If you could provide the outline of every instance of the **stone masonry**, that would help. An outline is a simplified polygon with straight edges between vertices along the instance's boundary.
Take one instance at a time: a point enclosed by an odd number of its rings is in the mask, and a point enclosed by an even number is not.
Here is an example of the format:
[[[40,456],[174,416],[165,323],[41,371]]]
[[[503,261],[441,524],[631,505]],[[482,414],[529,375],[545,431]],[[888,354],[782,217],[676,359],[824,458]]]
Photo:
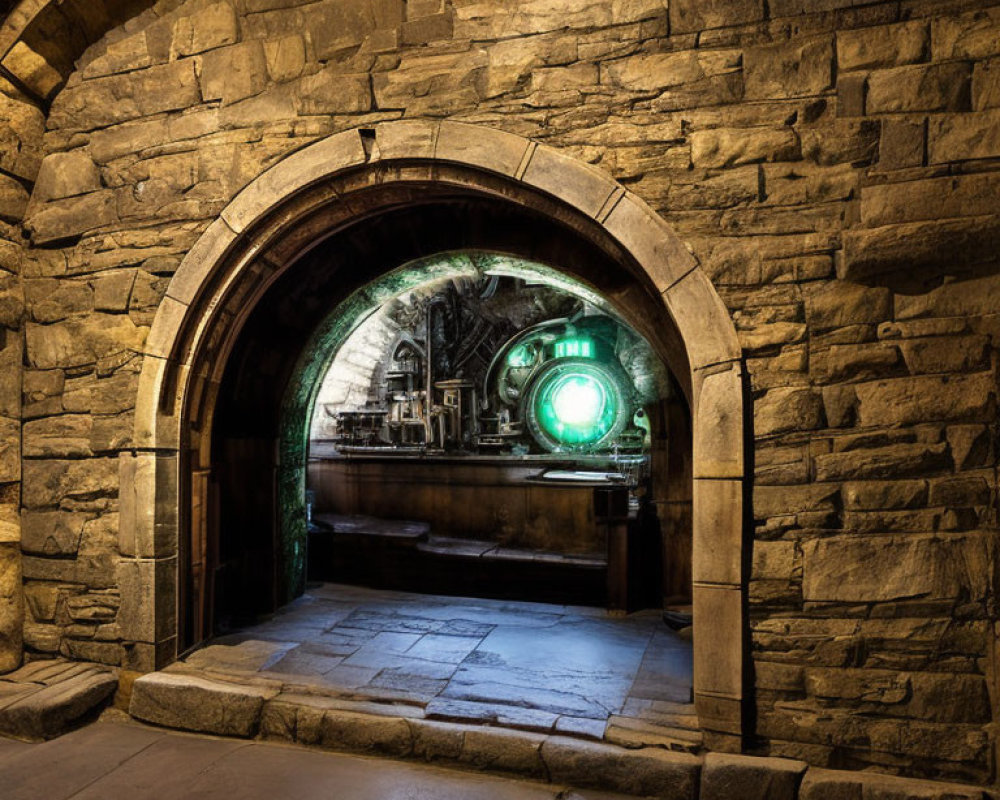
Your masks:
[[[751,751],[813,764],[979,783],[995,780],[997,578],[997,370],[1000,318],[1000,6],[979,0],[768,0],[186,0],[163,0],[118,21],[98,2],[47,9],[14,45],[0,34],[0,201],[0,672],[28,659],[61,656],[135,668],[122,604],[127,533],[119,530],[119,460],[130,451],[142,346],[171,275],[189,248],[241,188],[284,156],[328,134],[401,118],[449,119],[496,128],[542,142],[599,168],[650,203],[692,250],[730,311],[743,349],[753,408],[753,547],[749,590],[755,717]],[[91,46],[67,55],[54,42],[77,22]]]

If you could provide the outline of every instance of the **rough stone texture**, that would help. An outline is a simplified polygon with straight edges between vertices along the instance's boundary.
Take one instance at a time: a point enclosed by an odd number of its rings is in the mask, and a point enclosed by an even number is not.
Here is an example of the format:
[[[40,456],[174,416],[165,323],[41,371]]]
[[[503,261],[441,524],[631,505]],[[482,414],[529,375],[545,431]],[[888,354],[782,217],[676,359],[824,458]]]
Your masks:
[[[277,689],[229,685],[192,676],[166,672],[152,674],[142,677],[133,684],[130,713],[138,719],[155,724],[223,735],[248,737],[255,735],[258,729],[265,701],[278,695]]]
[[[4,82],[0,93],[0,532],[0,671],[20,659],[21,633],[32,654],[90,650],[105,660],[121,655],[126,637],[110,618],[121,601],[127,630],[147,601],[138,571],[119,564],[117,455],[129,448],[145,336],[177,264],[238,191],[278,160],[329,134],[400,118],[467,121],[542,142],[620,181],[663,215],[724,301],[738,332],[752,409],[753,529],[750,627],[757,685],[755,742],[774,755],[964,781],[990,781],[995,700],[988,720],[943,723],[941,709],[951,706],[925,676],[960,676],[963,709],[985,705],[978,687],[993,648],[997,439],[996,407],[1000,232],[995,201],[1000,140],[1000,11],[995,3],[708,0],[502,3],[216,2],[166,2],[107,33],[82,54],[15,50],[5,64],[52,104],[51,113]],[[923,687],[927,702],[895,703],[883,670],[905,672],[907,692]],[[441,132],[441,153],[475,150]],[[512,174],[521,152],[492,154]],[[12,587],[26,575],[26,614]],[[866,684],[847,669],[872,672],[873,689]],[[23,566],[17,557],[23,496]]]
[[[747,757],[718,753],[710,753],[705,756],[701,779],[701,788],[699,796],[702,800],[771,800],[795,800],[798,796],[799,785],[808,765],[803,762],[784,759]]]
[[[118,686],[118,677],[115,670],[90,664],[69,663],[61,660],[35,662],[0,678],[0,734],[24,740],[36,741],[54,738],[63,734],[86,719],[112,695]]]

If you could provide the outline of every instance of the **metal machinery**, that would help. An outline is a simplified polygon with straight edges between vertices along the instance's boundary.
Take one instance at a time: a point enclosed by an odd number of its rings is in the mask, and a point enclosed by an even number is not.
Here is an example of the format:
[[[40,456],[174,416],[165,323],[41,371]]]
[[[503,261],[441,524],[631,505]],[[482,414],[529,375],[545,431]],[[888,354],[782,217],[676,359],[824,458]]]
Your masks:
[[[492,455],[564,454],[570,458],[594,454],[610,457],[633,486],[645,466],[649,434],[644,408],[657,400],[659,388],[650,374],[654,360],[645,341],[619,320],[576,298],[569,315],[535,321],[517,330],[526,313],[511,313],[508,301],[505,316],[490,312],[484,300],[497,294],[496,280],[470,296],[453,289],[424,298],[410,308],[373,379],[365,409],[338,411],[335,442],[341,451],[384,449]],[[507,277],[508,284],[519,284],[520,297],[529,297],[533,288]]]

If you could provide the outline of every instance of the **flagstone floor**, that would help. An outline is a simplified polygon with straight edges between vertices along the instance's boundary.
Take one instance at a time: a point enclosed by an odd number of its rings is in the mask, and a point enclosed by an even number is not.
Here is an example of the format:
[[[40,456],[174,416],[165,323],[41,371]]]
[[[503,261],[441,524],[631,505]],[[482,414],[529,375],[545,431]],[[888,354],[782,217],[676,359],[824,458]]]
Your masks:
[[[274,679],[321,693],[372,701],[403,703],[419,708],[425,718],[484,723],[633,743],[637,735],[647,744],[650,731],[663,727],[694,731],[697,727],[691,702],[692,664],[691,643],[668,628],[655,609],[619,617],[596,608],[422,595],[323,583],[266,622],[217,639],[186,659],[181,669]]]

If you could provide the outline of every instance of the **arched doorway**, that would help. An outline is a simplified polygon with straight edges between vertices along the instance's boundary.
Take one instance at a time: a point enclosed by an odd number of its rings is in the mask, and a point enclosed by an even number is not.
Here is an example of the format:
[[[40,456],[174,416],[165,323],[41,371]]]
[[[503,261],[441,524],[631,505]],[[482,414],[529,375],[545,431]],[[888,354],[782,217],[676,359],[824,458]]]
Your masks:
[[[701,726],[730,748],[743,731],[746,648],[743,537],[744,455],[744,393],[739,349],[727,311],[689,253],[654,212],[600,172],[556,152],[509,134],[455,123],[398,122],[336,135],[291,155],[247,187],[206,231],[174,276],[150,334],[137,409],[135,440],[142,450],[122,465],[138,496],[150,501],[122,514],[149,542],[132,567],[149,590],[132,613],[131,638],[148,653],[150,667],[171,661],[180,646],[204,636],[208,597],[204,569],[217,542],[219,505],[214,499],[218,454],[212,446],[220,395],[253,394],[252,387],[226,387],[225,372],[239,358],[240,335],[263,319],[255,313],[265,297],[308,297],[280,290],[304,275],[320,276],[345,293],[394,261],[385,250],[400,247],[409,257],[464,246],[495,247],[546,263],[561,263],[573,277],[599,289],[634,327],[655,345],[676,376],[693,414],[693,599],[696,628],[707,632],[695,638],[695,699]],[[289,269],[322,252],[320,246],[393,214],[430,213],[455,204],[490,208],[477,225],[419,224],[408,238],[385,239],[349,268],[299,272]],[[246,517],[263,546],[278,550],[274,470],[257,472],[270,489],[253,495],[264,503]],[[294,594],[296,553],[285,553],[266,582],[271,606]],[[235,454],[231,460],[279,465],[274,438],[242,436],[255,459]],[[307,303],[289,310],[290,319],[309,320]],[[289,374],[290,365],[277,363],[271,377]],[[495,224],[500,208],[517,224]],[[178,563],[191,578],[177,582]],[[141,506],[155,510],[139,519]]]

